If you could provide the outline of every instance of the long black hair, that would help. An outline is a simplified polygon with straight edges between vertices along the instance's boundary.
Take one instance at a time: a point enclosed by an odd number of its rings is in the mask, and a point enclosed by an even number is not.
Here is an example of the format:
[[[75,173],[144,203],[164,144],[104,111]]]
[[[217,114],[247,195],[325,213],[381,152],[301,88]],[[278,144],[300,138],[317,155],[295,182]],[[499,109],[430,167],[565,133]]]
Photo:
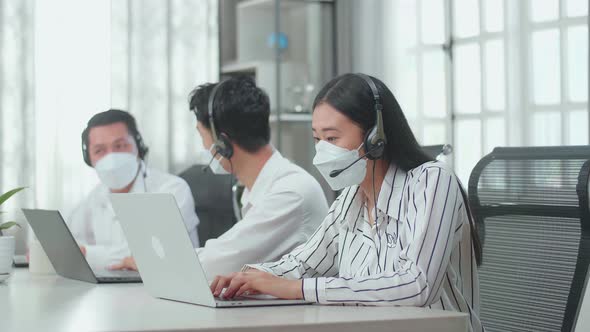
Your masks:
[[[383,124],[387,143],[385,149],[384,158],[388,163],[393,163],[406,172],[434,159],[427,154],[418,143],[398,102],[389,88],[379,79],[370,76],[378,90],[383,108]],[[334,78],[323,87],[314,100],[313,109],[323,103],[327,103],[361,127],[365,134],[376,124],[376,116],[374,106],[375,102],[370,88],[362,77],[356,74],[349,73]],[[471,234],[477,265],[480,265],[482,260],[482,246],[478,235],[465,190],[458,184],[463,198],[470,224]]]

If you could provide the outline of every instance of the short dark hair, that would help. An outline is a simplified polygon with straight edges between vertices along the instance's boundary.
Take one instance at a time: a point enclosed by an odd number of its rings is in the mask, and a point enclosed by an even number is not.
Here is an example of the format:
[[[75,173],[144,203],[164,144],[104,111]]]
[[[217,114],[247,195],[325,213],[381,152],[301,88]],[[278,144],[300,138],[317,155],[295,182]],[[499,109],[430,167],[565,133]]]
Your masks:
[[[87,151],[89,142],[89,133],[92,128],[121,122],[125,124],[129,133],[133,138],[136,144],[138,150],[138,154],[141,159],[144,159],[149,150],[145,145],[138,129],[135,118],[129,113],[125,111],[117,109],[109,109],[109,110],[95,114],[88,122],[86,127],[81,134],[83,155],[85,162],[90,165],[90,160]]]
[[[213,103],[214,124],[218,134],[225,133],[230,140],[248,152],[256,152],[270,142],[270,126],[269,122],[270,108],[269,97],[261,88],[257,87],[253,79],[245,76],[230,78],[223,82],[216,92]],[[210,129],[208,106],[209,98],[212,91],[219,83],[209,84],[197,86],[189,95],[189,109],[194,111],[197,119],[206,128]]]

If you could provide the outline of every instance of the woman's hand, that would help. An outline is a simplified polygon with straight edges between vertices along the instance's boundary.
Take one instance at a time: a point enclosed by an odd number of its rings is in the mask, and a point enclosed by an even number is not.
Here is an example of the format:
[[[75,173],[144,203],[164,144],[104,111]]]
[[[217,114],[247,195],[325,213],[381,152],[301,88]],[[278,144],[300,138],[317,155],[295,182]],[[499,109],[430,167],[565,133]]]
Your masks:
[[[302,288],[302,280],[289,280],[275,276],[269,273],[252,269],[245,272],[233,273],[227,276],[217,276],[210,286],[214,296],[228,298],[238,297],[245,294],[254,294],[259,293],[271,295],[283,299],[303,299]],[[226,288],[225,292],[221,292]]]

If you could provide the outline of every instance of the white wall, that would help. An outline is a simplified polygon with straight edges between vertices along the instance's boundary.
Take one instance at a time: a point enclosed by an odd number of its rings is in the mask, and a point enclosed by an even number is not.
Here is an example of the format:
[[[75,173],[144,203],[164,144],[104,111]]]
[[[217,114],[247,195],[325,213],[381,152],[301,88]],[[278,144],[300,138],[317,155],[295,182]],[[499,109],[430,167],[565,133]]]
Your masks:
[[[352,1],[350,4],[352,8],[351,22],[352,26],[350,37],[351,70],[354,72],[362,72],[374,76],[383,80],[387,84],[391,86],[392,83],[390,79],[394,76],[393,69],[394,62],[393,58],[394,37],[391,31],[393,31],[393,11],[394,1],[384,0],[364,0],[362,1]]]

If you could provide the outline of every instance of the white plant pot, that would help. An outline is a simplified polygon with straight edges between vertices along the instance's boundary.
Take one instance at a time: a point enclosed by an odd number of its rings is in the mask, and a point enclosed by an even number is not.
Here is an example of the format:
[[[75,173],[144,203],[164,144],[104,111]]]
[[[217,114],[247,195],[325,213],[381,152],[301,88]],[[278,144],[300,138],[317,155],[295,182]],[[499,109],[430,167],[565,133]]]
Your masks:
[[[2,282],[10,277],[13,267],[13,259],[15,251],[15,238],[12,236],[0,236],[0,282]]]

